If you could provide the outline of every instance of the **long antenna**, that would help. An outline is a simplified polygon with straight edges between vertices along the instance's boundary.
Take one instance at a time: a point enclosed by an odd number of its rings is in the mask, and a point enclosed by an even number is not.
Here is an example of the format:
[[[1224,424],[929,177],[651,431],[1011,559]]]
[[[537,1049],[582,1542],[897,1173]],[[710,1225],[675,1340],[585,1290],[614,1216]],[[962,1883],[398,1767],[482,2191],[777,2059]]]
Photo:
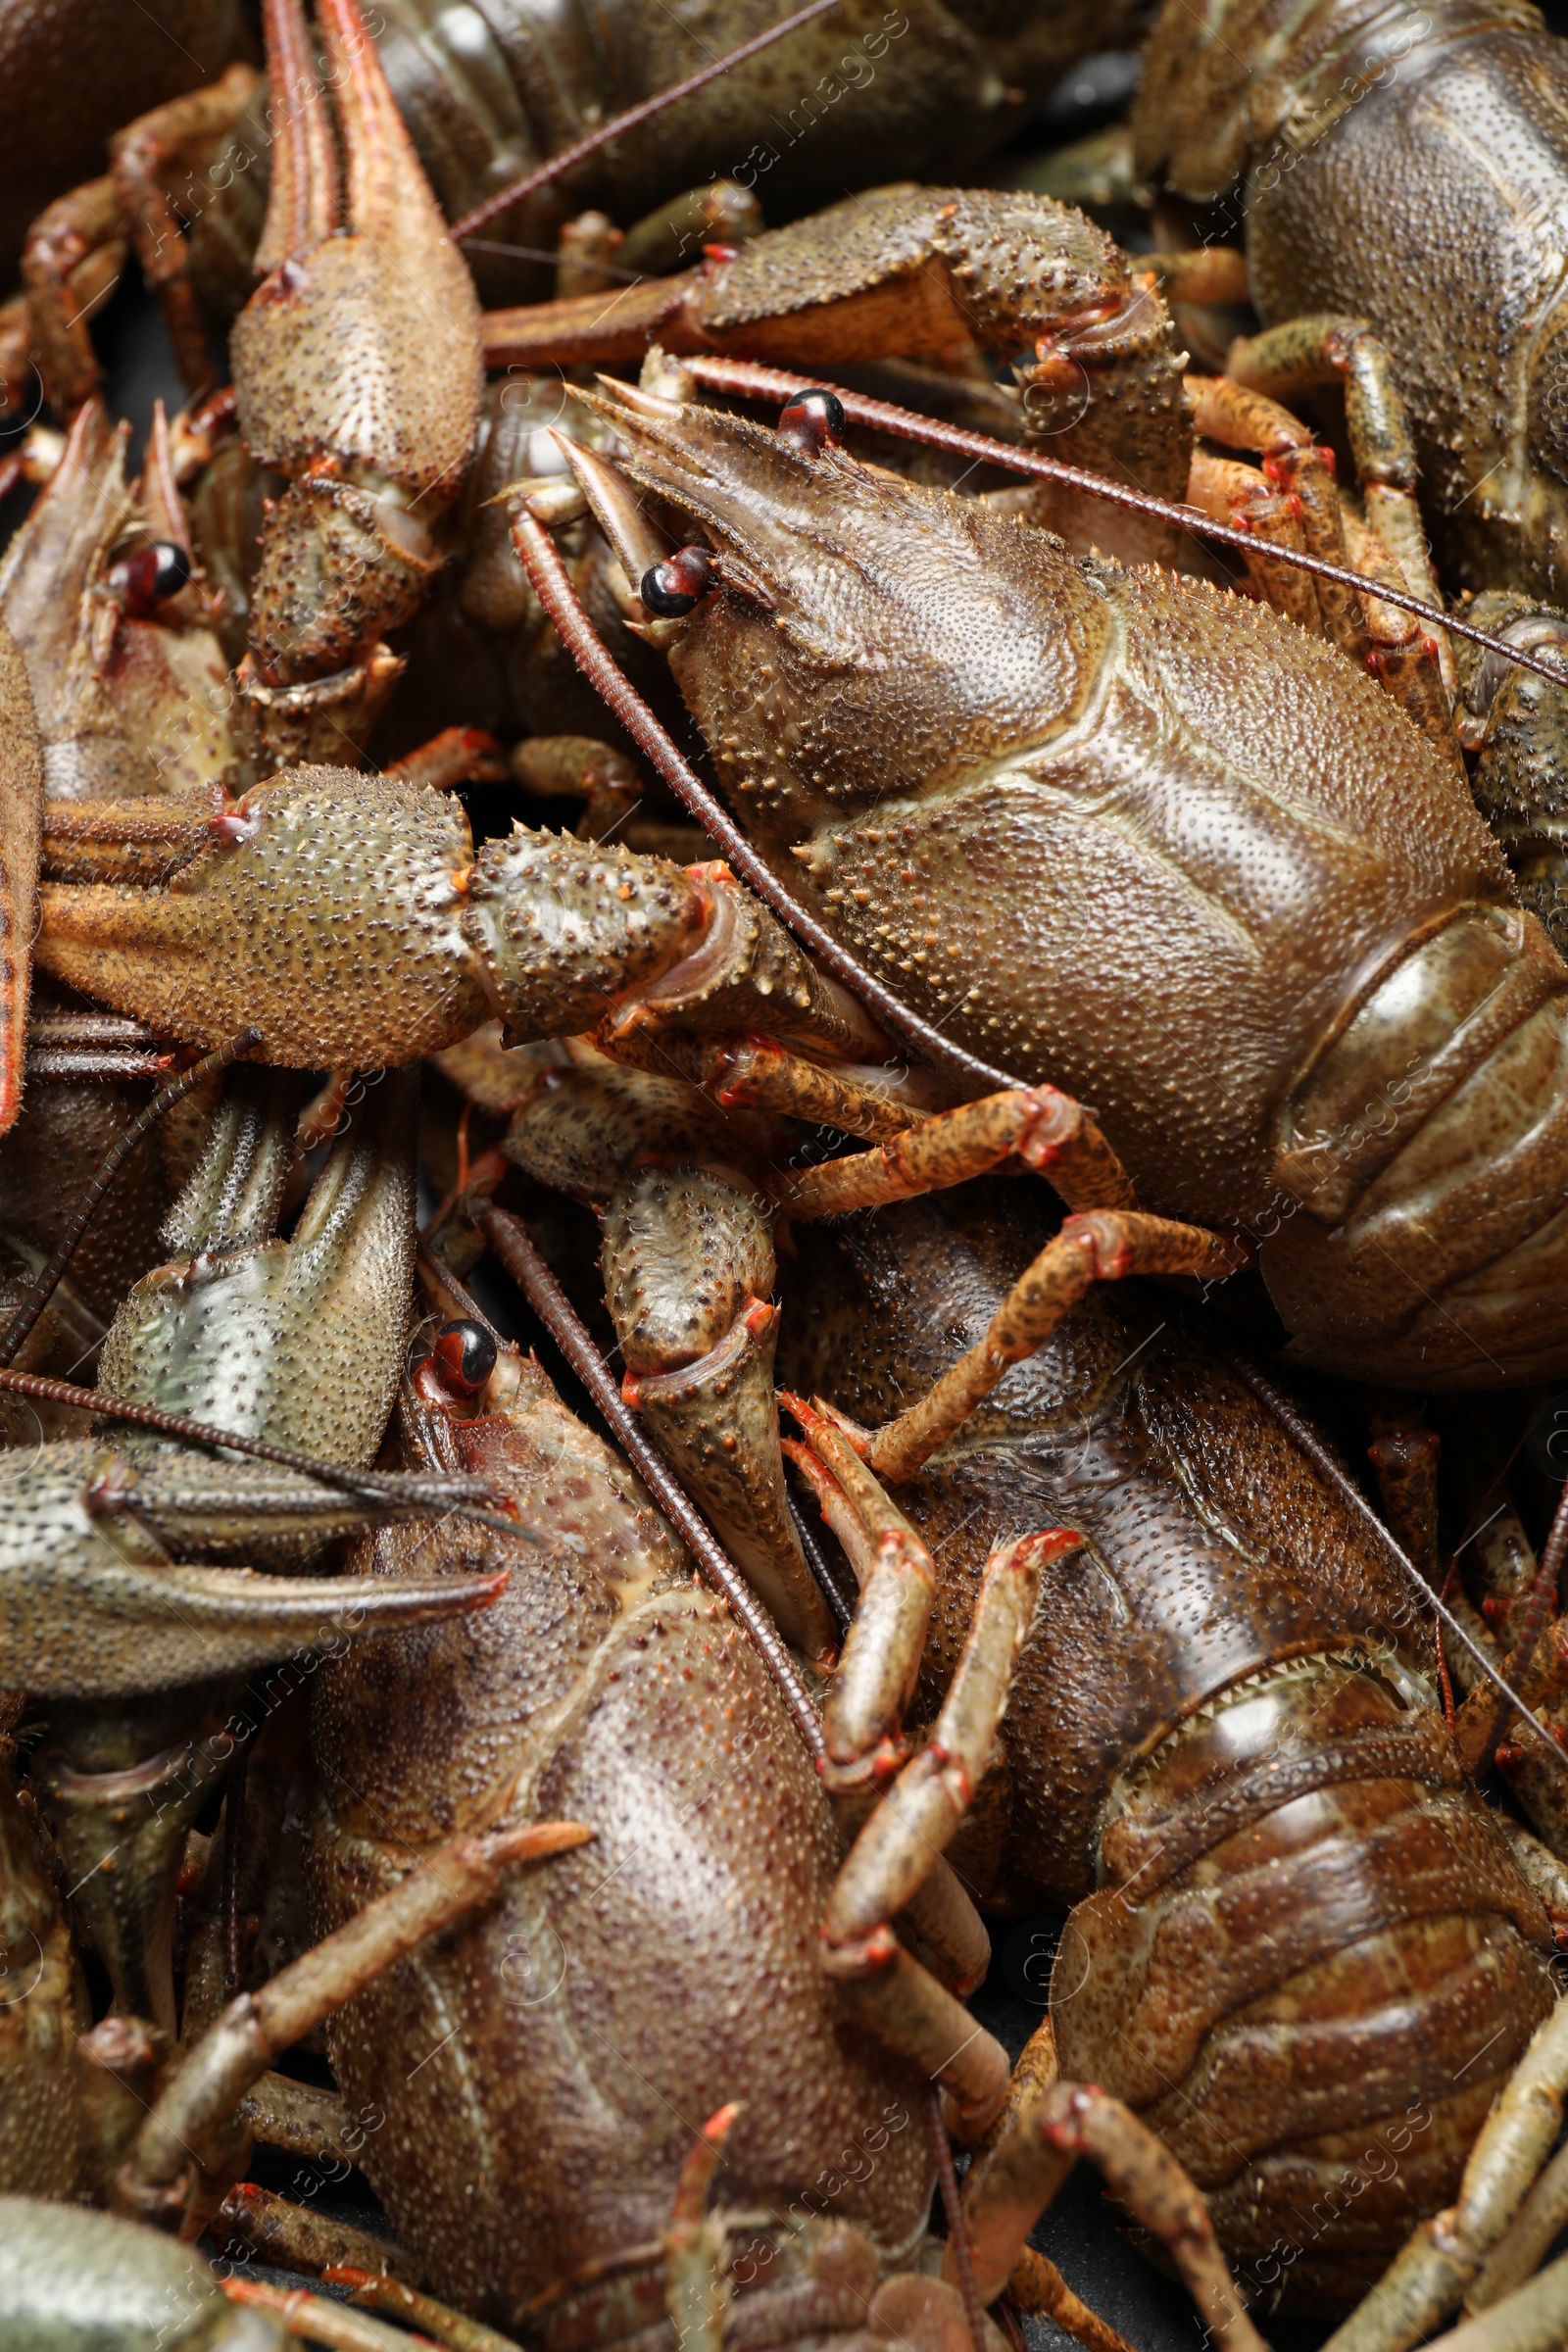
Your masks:
[[[385,1502],[434,1515],[452,1515],[529,1542],[544,1543],[548,1538],[530,1524],[478,1505],[473,1498],[491,1494],[482,1479],[442,1479],[353,1468],[327,1462],[298,1450],[60,1380],[0,1367],[0,1391],[122,1420],[188,1443],[221,1448],[295,1471],[321,1486],[369,1502]]]
[[[154,1097],[115,1142],[86,1188],[80,1203],[56,1250],[0,1335],[0,1368],[10,1365],[38,1322],[114,1178],[145,1135],[171,1109],[205,1081],[228,1067],[263,1039],[260,1027],[250,1026],[205,1056]]]
[[[1260,554],[1368,594],[1477,644],[1561,687],[1568,681],[1565,669],[1437,608],[1417,597],[1304,551],[1259,541],[1254,535],[1209,518],[1199,511],[1115,482],[1081,467],[826,382],[820,375],[793,373],[751,362],[681,354],[676,364],[703,385],[750,398],[784,401],[808,389],[830,389],[852,422],[1028,475],[1059,482],[1106,502],[1173,522],[1189,532],[1255,556]]]
[[[808,4],[688,76],[637,104],[557,153],[533,171],[489,197],[455,222],[450,232],[455,241],[462,241],[500,215],[617,139],[840,4],[840,0],[809,0]]]
[[[900,1000],[793,899],[696,774],[652,710],[608,652],[584,610],[549,534],[523,507],[513,519],[514,543],[544,609],[579,668],[724,856],[734,872],[761,898],[824,966],[859,997],[869,1009],[935,1064],[987,1091],[1015,1089],[1028,1083],[990,1066],[946,1038]]]
[[[625,1404],[593,1341],[521,1221],[492,1204],[475,1204],[474,1217],[503,1265],[518,1284],[660,1506],[751,1638],[774,1681],[813,1761],[825,1758],[825,1743],[818,1718],[776,1628]]]

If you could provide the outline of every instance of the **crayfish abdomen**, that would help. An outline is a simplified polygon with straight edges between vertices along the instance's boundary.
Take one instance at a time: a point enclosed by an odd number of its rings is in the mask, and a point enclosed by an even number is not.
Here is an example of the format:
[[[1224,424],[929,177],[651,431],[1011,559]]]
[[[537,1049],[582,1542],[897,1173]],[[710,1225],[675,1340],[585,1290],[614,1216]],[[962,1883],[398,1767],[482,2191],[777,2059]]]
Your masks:
[[[1358,2297],[1421,2218],[1451,2202],[1469,2143],[1552,1997],[1549,1922],[1465,1775],[1437,1701],[1421,1600],[1249,1388],[1176,1322],[1169,1299],[1125,1284],[1086,1298],[1040,1354],[1020,1364],[898,1495],[940,1567],[920,1694],[928,1706],[953,1671],[990,1546],[1042,1520],[1073,1526],[1086,1541],[1048,1574],[1003,1727],[1010,1799],[1000,1861],[1014,1899],[1073,1906],[1054,1974],[1052,2006],[1064,2076],[1102,2083],[1155,2129],[1207,2194],[1220,2238],[1256,2293],[1322,2307]],[[784,1375],[872,1424],[978,1331],[1042,1235],[1040,1209],[1023,1186],[994,1181],[804,1236],[802,1280],[782,1322]]]
[[[1104,1884],[1071,1914],[1055,1967],[1053,2006],[1065,2069],[1091,2073],[1142,2114],[1197,2180],[1244,2279],[1267,2300],[1334,2307],[1357,2299],[1402,2244],[1413,2216],[1445,2205],[1493,2098],[1553,2002],[1542,1910],[1465,1778],[1430,1692],[1393,1653],[1342,1648],[1282,1663],[1208,1702],[1111,1786],[1099,1853]]]

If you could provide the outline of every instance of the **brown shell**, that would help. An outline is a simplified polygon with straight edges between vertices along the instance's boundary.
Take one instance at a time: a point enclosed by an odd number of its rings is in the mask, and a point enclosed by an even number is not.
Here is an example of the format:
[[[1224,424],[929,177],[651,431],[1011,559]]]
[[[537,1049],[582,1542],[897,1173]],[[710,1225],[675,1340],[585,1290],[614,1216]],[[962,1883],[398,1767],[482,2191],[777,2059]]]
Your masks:
[[[427,2258],[440,2293],[510,2326],[525,2301],[583,2264],[658,2238],[696,2129],[726,2100],[745,2103],[725,2152],[720,2203],[788,2213],[823,2171],[874,2129],[882,2154],[831,2205],[832,2218],[860,2224],[890,2252],[922,2228],[931,2184],[917,2081],[853,2028],[816,1963],[816,1936],[841,1848],[809,1761],[748,1640],[715,1599],[688,1578],[684,1557],[626,1466],[569,1416],[532,1363],[512,1417],[457,1425],[464,1458],[518,1498],[524,1517],[553,1531],[548,1549],[507,1545],[513,1581],[498,1604],[449,1638],[428,1628],[322,1670],[313,1730],[323,1793],[310,1860],[319,1927],[330,1928],[452,1831],[549,1817],[588,1822],[594,1842],[515,1880],[481,1923],[401,1964],[328,2028],[335,2068],[351,2103],[385,2108],[362,2160],[404,2235]],[[419,1536],[379,1539],[377,1565],[407,1561]]]

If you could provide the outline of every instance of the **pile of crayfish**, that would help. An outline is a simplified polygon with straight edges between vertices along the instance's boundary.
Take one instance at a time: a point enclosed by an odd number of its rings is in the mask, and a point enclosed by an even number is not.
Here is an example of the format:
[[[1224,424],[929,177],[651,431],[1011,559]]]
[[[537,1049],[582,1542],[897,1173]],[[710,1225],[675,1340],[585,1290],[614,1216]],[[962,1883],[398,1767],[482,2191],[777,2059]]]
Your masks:
[[[1362,2352],[1551,2352],[1568,2341],[1568,47],[1526,0],[714,0],[707,8],[200,0],[148,10],[0,0],[0,2352],[443,2345],[460,2352],[1124,2352],[1191,2338]],[[127,318],[168,377],[140,451],[114,407]],[[1056,2194],[1086,2158],[1108,2210]]]

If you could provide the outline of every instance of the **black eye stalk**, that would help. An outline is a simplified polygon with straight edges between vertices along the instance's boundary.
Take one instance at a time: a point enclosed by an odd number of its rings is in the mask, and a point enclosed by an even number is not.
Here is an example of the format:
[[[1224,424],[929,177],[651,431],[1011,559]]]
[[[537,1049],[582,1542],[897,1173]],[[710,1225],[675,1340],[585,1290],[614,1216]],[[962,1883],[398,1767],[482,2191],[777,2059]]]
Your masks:
[[[128,618],[147,618],[160,604],[178,594],[190,581],[193,567],[185,550],[172,541],[155,540],[141,542],[111,566],[108,582]]]
[[[640,581],[639,594],[646,609],[659,618],[677,618],[690,612],[714,584],[714,565],[709,550],[693,544],[647,570]]]
[[[842,438],[846,420],[842,403],[831,390],[815,388],[794,395],[782,409],[776,429],[780,438],[802,455],[814,458],[826,447],[837,444]]]

